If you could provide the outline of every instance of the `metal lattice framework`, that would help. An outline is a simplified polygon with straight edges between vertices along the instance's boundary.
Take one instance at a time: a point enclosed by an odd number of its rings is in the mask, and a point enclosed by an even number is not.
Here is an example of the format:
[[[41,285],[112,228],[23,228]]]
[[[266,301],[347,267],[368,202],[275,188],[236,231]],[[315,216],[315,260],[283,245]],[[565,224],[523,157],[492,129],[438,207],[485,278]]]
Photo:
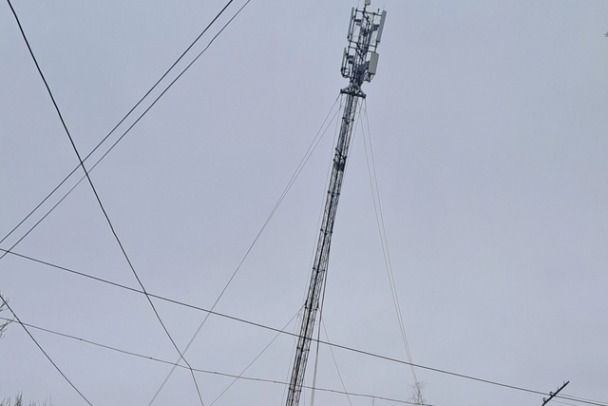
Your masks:
[[[368,0],[363,9],[352,9],[348,35],[348,45],[345,49],[341,72],[344,77],[349,79],[349,85],[340,92],[346,96],[339,135],[335,151],[323,217],[306,300],[301,325],[288,391],[286,406],[298,406],[301,392],[317,314],[328,265],[331,240],[351,137],[360,99],[366,97],[360,88],[364,81],[371,81],[376,72],[378,57],[376,50],[381,38],[386,12],[375,12],[367,11]]]

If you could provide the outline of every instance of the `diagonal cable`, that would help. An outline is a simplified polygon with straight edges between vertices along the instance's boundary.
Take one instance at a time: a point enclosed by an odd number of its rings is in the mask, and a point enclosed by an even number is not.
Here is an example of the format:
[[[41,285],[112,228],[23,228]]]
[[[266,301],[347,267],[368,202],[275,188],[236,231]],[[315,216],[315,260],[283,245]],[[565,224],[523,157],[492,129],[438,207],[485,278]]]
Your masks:
[[[269,343],[255,356],[253,360],[248,363],[246,367],[242,369],[240,373],[236,376],[234,378],[228,386],[224,388],[220,394],[208,405],[211,406],[217,402],[234,384],[242,378],[247,371],[266,351],[276,340],[282,333],[276,333]],[[297,317],[301,309],[299,309],[289,321],[282,327],[283,332]]]
[[[312,341],[349,352],[393,363],[410,366],[420,369],[459,378],[513,390],[544,396],[549,395],[545,392],[504,383],[483,378],[421,364],[417,364],[404,360],[324,340],[315,340]],[[299,333],[289,331],[228,314],[222,313],[195,305],[153,293],[146,293],[151,297],[159,300],[186,308],[206,313],[232,321],[245,324],[262,329],[297,338],[299,337]],[[134,293],[145,294],[143,291],[117,283],[48,262],[21,254],[13,252],[8,252],[12,255],[70,273],[83,277],[114,286]],[[597,401],[566,395],[558,395],[557,398],[565,399],[595,406],[608,406],[608,402]],[[195,369],[196,373],[201,371]],[[0,248],[0,251],[7,251]]]
[[[180,356],[180,357],[189,367],[201,405],[204,406],[198,383],[190,365],[183,355],[167,328],[145,288],[115,229],[87,170],[72,136],[68,128],[47,81],[35,56],[19,19],[12,5],[10,0],[7,0],[31,56],[60,120],[66,134],[82,168],[89,184],[94,194],[99,206],[118,245],[133,274],[146,297],[155,315],[162,327],[165,333]]]
[[[336,116],[339,111],[339,109],[332,113],[339,99],[338,96],[334,101],[311,143],[305,153],[278,199],[256,235],[226,283],[212,305],[211,310],[214,310],[236,276],[268,225],[274,216],[297,179],[316,148],[326,133],[328,126]],[[209,312],[203,319],[197,328],[195,332],[184,349],[183,353],[186,354],[190,347],[208,320]],[[173,367],[163,381],[147,406],[151,406],[175,371],[175,367]]]
[[[123,138],[143,117],[173,85],[203,54],[224,30],[249,3],[252,0],[248,0],[219,31],[208,43],[206,47],[180,72],[177,76],[156,98],[151,104],[112,145],[96,162],[91,168],[91,170],[97,166],[107,155]],[[84,160],[88,159],[99,147],[125,120],[164,78],[202,36],[234,0],[230,0],[212,21],[184,52],[156,83],[107,135],[98,144],[85,158]],[[0,256],[0,260],[5,256],[15,247],[67,197],[85,177],[90,179],[85,168],[85,176],[80,179],[63,197],[14,244]],[[81,165],[79,165],[67,175],[61,183],[56,187],[16,226],[3,238],[0,242],[4,241],[9,236],[55,193]],[[172,339],[172,341],[178,352],[179,350]],[[148,299],[155,310],[153,303]],[[166,333],[169,333],[163,325]],[[180,359],[183,357],[180,352]]]
[[[349,395],[341,373],[339,369],[336,357],[332,347],[330,345],[329,347],[330,353],[342,388],[347,397],[348,402],[350,406],[353,406],[353,403]],[[328,333],[324,321],[321,321],[321,325],[323,328],[325,335],[327,341],[330,341]]]
[[[363,138],[366,151],[366,157],[374,207],[376,215],[377,225],[382,247],[385,264],[388,275],[391,292],[398,321],[403,343],[405,348],[414,382],[414,396],[419,400],[422,385],[418,380],[413,363],[409,343],[406,332],[398,294],[397,293],[392,264],[384,220],[376,173],[369,121],[367,113],[367,104],[364,99],[363,109],[367,126],[367,137],[370,139],[366,141],[364,123],[361,121],[361,127],[363,131]]]
[[[21,324],[27,327],[53,335],[76,341],[125,355],[164,364],[175,365],[179,368],[188,368],[180,364],[175,364],[171,361],[165,360],[152,356],[139,353],[129,350],[122,349],[77,336],[22,322]],[[270,383],[278,385],[287,386],[289,382],[263,378],[258,378],[241,374],[237,374],[194,368],[194,372],[219,376],[233,378],[233,382],[240,381],[246,381],[264,383]],[[331,389],[327,388],[315,388],[319,391],[350,396],[367,398],[403,404],[416,405],[410,401],[385,397],[377,395],[348,392],[344,390]],[[4,320],[10,322],[16,322],[15,319],[0,317],[0,320]],[[302,386],[307,389],[311,389],[311,386]],[[435,405],[425,404],[424,406],[437,406]],[[597,406],[607,406],[605,404]]]
[[[47,359],[52,365],[66,381],[78,394],[85,402],[91,406],[93,406],[92,404],[84,395],[65,374],[53,360],[34,337],[26,325],[20,319],[4,297],[0,293],[0,299],[5,307],[9,310],[13,317],[13,320],[17,322],[25,331],[30,338],[35,344]]]
[[[230,0],[205,28],[156,82],[105,136],[99,142],[84,158],[82,162],[86,162],[107,140],[122,124],[141,104],[175,67],[219,18],[234,0]],[[0,241],[2,243],[9,237],[43,205],[81,166],[77,165],[55,188],[16,225]],[[167,87],[120,137],[119,141],[129,132],[134,125],[138,123],[141,119],[175,82],[192,65],[190,64],[184,69],[174,81],[170,83]],[[111,147],[89,170],[89,172],[97,165],[118,142],[117,140]],[[28,234],[39,223],[37,223],[26,233]],[[67,194],[72,193],[73,187]],[[211,42],[210,42],[203,52],[207,49]],[[85,178],[83,177],[77,184]],[[0,259],[4,258],[3,254]]]
[[[222,28],[208,43],[204,49],[181,71],[138,117],[119,137],[97,161],[87,170],[90,174],[97,166],[117,145],[131,130],[151,109],[159,100],[207,50],[219,35],[235,18],[251,0],[248,0]],[[84,175],[35,223],[7,250],[10,251],[14,248],[24,239],[77,187],[88,176]],[[29,218],[81,167],[77,165],[39,204],[0,241],[1,244],[4,241],[22,224]],[[138,103],[97,145],[83,160],[83,162],[87,160],[118,127],[144,98],[142,98]],[[6,250],[0,257],[1,261],[7,254]],[[153,86],[156,86],[162,79],[161,79]],[[150,89],[146,96],[152,91]]]

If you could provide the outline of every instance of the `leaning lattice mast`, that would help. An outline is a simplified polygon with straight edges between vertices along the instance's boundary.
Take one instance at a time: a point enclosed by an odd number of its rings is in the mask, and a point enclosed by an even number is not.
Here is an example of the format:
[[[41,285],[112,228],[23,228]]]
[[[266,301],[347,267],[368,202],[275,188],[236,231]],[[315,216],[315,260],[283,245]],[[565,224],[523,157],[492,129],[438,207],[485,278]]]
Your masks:
[[[345,48],[341,72],[344,77],[349,79],[349,85],[340,91],[345,97],[343,116],[335,152],[324,212],[303,315],[288,391],[286,406],[298,406],[309,352],[322,289],[328,265],[331,240],[352,131],[360,100],[366,97],[361,88],[364,81],[371,81],[376,72],[378,57],[376,50],[381,38],[386,12],[373,12],[366,10],[371,1],[367,0],[363,9],[352,9],[348,35],[348,46]]]

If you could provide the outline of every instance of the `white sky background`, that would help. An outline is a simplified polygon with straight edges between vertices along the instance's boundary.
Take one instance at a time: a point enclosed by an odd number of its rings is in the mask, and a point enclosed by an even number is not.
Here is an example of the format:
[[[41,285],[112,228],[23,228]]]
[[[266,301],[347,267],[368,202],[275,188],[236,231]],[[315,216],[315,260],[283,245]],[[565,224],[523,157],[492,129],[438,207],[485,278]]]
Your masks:
[[[608,176],[608,37],[608,1],[403,1],[389,0],[371,5],[388,10],[377,78],[365,87],[377,173],[396,281],[415,363],[546,392],[570,379],[567,394],[608,402],[608,298]],[[91,174],[93,181],[139,275],[149,291],[209,309],[255,237],[345,82],[339,71],[352,2],[343,0],[324,3],[254,0],[210,48]],[[25,30],[81,154],[85,156],[155,82],[225,3],[223,1],[121,2],[112,7],[102,2],[13,2]],[[78,163],[7,4],[0,7],[0,239],[9,231]],[[331,342],[397,358],[405,359],[379,242],[362,137],[358,128],[353,144],[332,245],[324,318]],[[143,296],[8,255],[0,263],[0,290],[24,322],[173,362],[177,356]],[[281,329],[299,309],[306,290],[335,133],[333,125],[218,305],[217,311]],[[138,287],[87,184],[83,183],[16,248],[16,252],[127,285]],[[147,405],[170,367],[33,330],[33,335],[75,385],[95,405]],[[0,399],[23,392],[25,400],[51,400],[56,406],[85,404],[49,363],[19,325],[13,323],[0,343]],[[272,340],[273,332],[212,316],[186,357],[194,367],[236,375]],[[540,396],[418,369],[427,402],[440,406],[496,404],[541,405]],[[333,350],[348,391],[407,399],[412,378],[408,367],[339,350]],[[294,340],[281,335],[245,375],[284,382],[288,379]],[[283,385],[238,381],[215,405],[282,404]],[[155,300],[164,322],[182,348],[205,314]],[[188,371],[178,369],[155,404],[199,404]],[[341,390],[329,350],[321,347],[318,386]],[[231,380],[226,377],[197,374],[205,402],[208,406]],[[349,404],[345,396],[319,393],[316,404]],[[6,249],[25,233],[24,227],[0,245]],[[212,37],[208,34],[186,59],[190,61]],[[372,400],[353,398],[354,405],[372,405]]]

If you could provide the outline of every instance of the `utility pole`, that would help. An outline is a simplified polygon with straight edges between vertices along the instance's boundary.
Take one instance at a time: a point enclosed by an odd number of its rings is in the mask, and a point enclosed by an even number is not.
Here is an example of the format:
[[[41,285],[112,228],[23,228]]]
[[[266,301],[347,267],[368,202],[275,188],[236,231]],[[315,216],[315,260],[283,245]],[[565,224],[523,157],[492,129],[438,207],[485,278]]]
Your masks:
[[[286,406],[298,406],[315,324],[316,315],[319,309],[319,301],[326,275],[331,241],[338,202],[352,133],[360,99],[367,97],[360,88],[364,81],[370,82],[376,72],[378,57],[376,50],[381,38],[386,12],[374,12],[366,10],[371,0],[366,0],[363,9],[352,9],[347,39],[349,44],[345,49],[341,70],[342,76],[349,79],[349,85],[340,91],[346,97],[333,163],[318,242],[310,279],[307,297],[304,308],[299,336],[287,395]]]
[[[569,381],[566,381],[558,388],[556,392],[549,392],[549,398],[543,398],[543,401],[542,406],[544,406],[556,396],[561,390],[565,388],[565,386],[569,384]]]

